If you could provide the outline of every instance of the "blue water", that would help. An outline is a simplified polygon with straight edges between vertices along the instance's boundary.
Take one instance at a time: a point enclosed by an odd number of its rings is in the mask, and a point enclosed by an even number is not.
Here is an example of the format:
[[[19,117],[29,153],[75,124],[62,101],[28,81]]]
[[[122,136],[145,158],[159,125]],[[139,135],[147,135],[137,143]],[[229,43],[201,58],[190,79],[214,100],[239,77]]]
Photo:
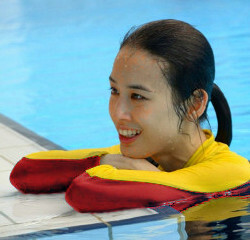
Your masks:
[[[250,2],[246,0],[197,1],[193,0],[126,0],[120,1],[104,0],[0,0],[0,112],[13,119],[41,135],[68,149],[108,146],[119,143],[115,129],[108,113],[109,86],[108,77],[111,71],[114,58],[124,35],[130,27],[154,20],[166,18],[180,19],[193,25],[203,32],[210,42],[214,51],[216,63],[216,82],[223,90],[228,100],[232,110],[234,135],[231,149],[250,159],[249,137],[250,131],[250,80]],[[209,108],[209,113],[212,129],[216,134],[216,121],[213,109]]]
[[[221,88],[226,96],[231,107],[233,119],[233,139],[231,149],[250,159],[250,80],[250,0],[212,0],[208,1],[190,0],[65,0],[0,0],[0,112],[30,129],[67,149],[103,147],[119,143],[115,129],[108,113],[109,85],[108,77],[111,71],[113,62],[124,34],[133,26],[142,24],[149,21],[168,18],[183,20],[195,26],[207,37],[214,51],[216,64],[216,82]],[[212,129],[215,134],[217,125],[213,109],[209,106],[209,116]],[[240,220],[233,217],[230,221],[236,226],[235,219],[246,224],[250,220]],[[229,226],[226,220],[219,225],[215,224],[217,230],[219,226]],[[225,230],[222,236],[227,235]]]

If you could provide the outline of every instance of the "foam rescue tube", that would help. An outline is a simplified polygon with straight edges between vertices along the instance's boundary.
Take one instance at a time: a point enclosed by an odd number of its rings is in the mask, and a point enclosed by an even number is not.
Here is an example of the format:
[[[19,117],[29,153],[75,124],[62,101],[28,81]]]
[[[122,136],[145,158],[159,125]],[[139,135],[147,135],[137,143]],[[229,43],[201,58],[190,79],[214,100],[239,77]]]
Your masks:
[[[12,171],[10,177],[10,181],[15,188],[24,193],[46,193],[61,192],[66,190],[71,183],[74,178],[81,174],[86,170],[92,167],[96,166],[100,164],[100,157],[98,156],[82,159],[70,159],[72,160],[64,159],[30,159],[26,157],[22,158],[15,166]]]

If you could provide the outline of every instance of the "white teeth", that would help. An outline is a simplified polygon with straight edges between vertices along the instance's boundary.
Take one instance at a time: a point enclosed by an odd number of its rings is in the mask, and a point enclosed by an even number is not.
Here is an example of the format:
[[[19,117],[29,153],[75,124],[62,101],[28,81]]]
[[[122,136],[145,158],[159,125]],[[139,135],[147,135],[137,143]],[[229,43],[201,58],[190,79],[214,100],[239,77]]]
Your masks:
[[[135,136],[135,135],[140,133],[140,130],[125,130],[119,129],[118,132],[122,135],[127,137],[131,137]]]

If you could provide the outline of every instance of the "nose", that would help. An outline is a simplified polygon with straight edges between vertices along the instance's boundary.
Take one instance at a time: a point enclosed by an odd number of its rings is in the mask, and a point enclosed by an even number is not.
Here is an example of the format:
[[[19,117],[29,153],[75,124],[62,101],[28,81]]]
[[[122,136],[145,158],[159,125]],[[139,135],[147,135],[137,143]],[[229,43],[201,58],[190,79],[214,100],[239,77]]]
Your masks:
[[[114,103],[110,102],[110,113],[112,117],[113,118],[114,118],[118,121],[123,121],[121,120],[130,121],[132,118],[131,114],[132,112],[132,108],[128,101],[126,99],[120,98]]]

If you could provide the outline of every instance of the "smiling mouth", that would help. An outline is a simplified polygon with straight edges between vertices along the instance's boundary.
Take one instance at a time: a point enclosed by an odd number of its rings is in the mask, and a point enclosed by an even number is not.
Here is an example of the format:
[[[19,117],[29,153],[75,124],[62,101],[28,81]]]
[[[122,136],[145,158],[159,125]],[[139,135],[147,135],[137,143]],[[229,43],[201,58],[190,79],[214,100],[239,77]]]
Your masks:
[[[137,133],[129,135],[130,134],[123,136],[125,135],[123,135],[119,133],[119,138],[121,143],[128,144],[132,143],[132,142],[136,141],[136,139],[140,136],[141,132],[140,132],[138,133]]]
[[[135,129],[127,130],[119,129],[118,131],[120,136],[127,138],[132,138],[140,134],[142,132],[139,130],[133,130]]]

